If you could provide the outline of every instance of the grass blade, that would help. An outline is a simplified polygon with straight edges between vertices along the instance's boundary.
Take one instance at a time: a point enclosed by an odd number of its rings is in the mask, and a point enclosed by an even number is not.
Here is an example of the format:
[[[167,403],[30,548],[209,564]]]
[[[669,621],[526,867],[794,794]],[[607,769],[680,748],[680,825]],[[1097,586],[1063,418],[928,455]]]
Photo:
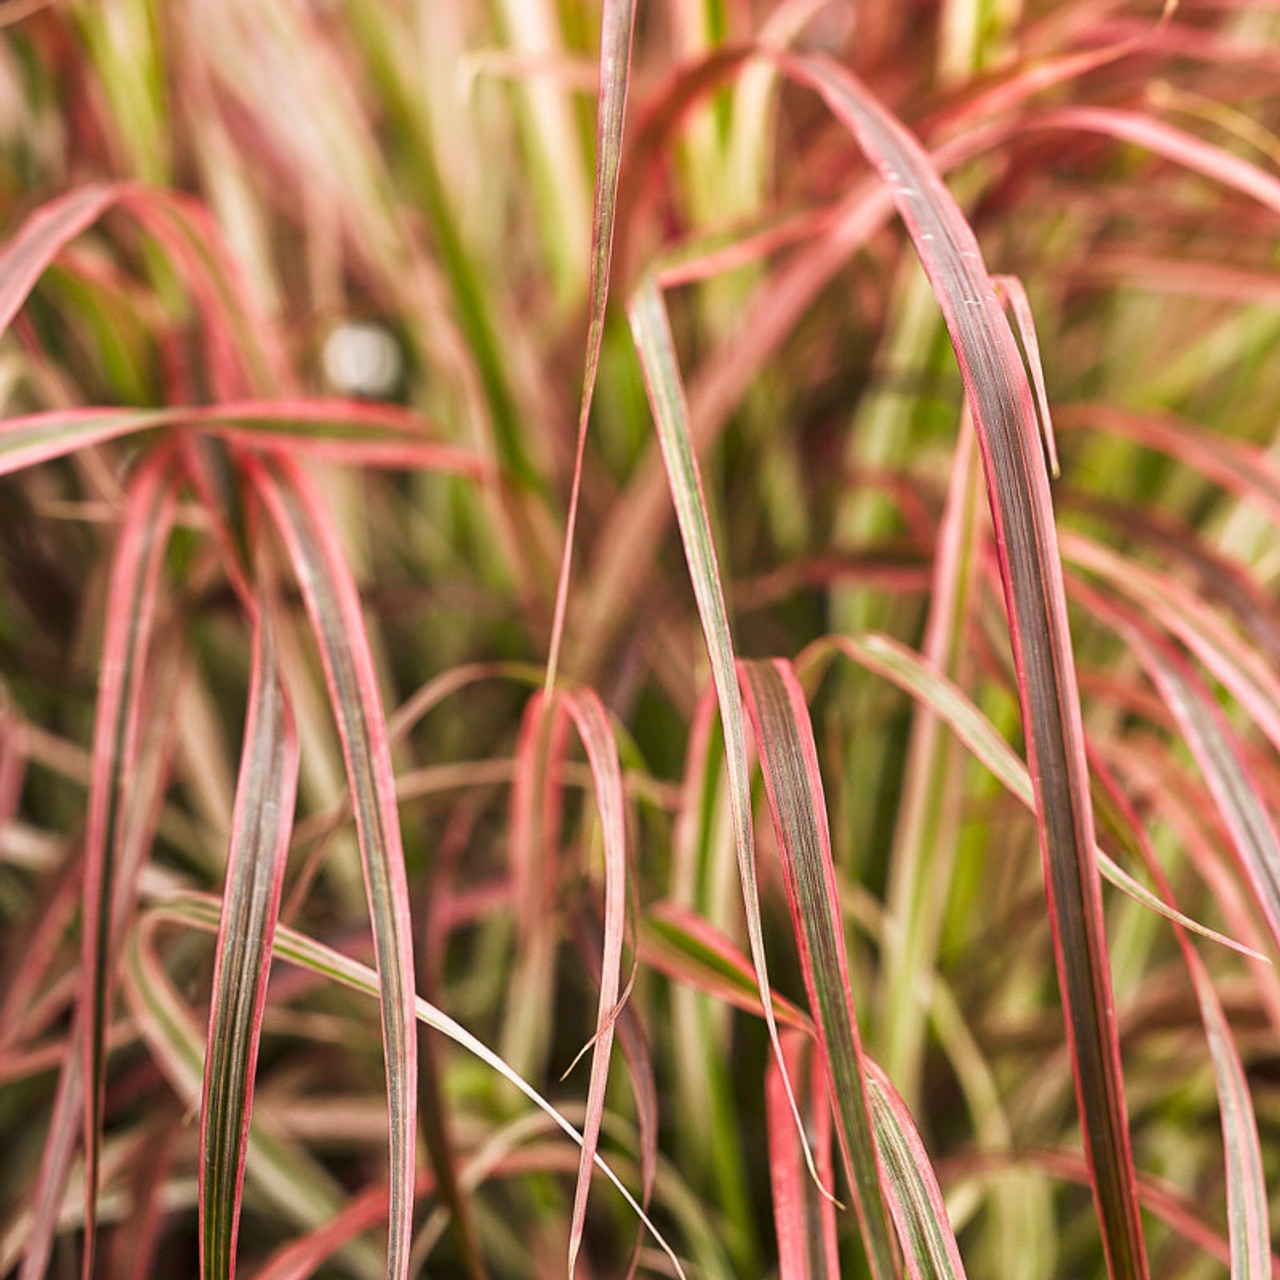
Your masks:
[[[791,1105],[811,1175],[817,1176],[782,1057],[768,976],[758,893],[742,709],[734,675],[734,654],[707,508],[689,432],[689,412],[665,305],[657,281],[647,276],[629,303],[629,316],[664,461],[706,643],[722,720],[735,840],[750,948],[771,1043]]]
[[[873,1062],[868,1060],[868,1078],[877,1138],[886,1168],[889,1204],[911,1275],[918,1280],[933,1276],[941,1280],[963,1280],[965,1272],[941,1192],[927,1154],[907,1108],[889,1080]]]
[[[271,941],[277,921],[290,838],[299,766],[299,746],[277,667],[268,601],[262,600],[256,624],[252,679],[215,960],[204,1073],[200,1159],[201,1277],[233,1277],[255,1075],[271,956]]]
[[[601,23],[600,80],[593,207],[590,288],[590,316],[575,461],[549,649],[545,691],[549,695],[555,684],[566,609],[588,427],[602,344],[610,278],[616,208],[635,15],[635,0],[603,0]]]
[[[86,824],[83,899],[83,1000],[88,1011],[83,1021],[85,1185],[86,1198],[84,1276],[93,1276],[97,1200],[106,1067],[106,1043],[119,938],[133,894],[124,869],[130,790],[137,784],[134,775],[139,743],[143,681],[154,622],[162,560],[176,508],[172,455],[166,451],[150,455],[131,484],[112,563],[94,735],[91,781]],[[138,859],[129,859],[135,875]]]
[[[841,65],[824,57],[787,58],[783,64],[817,91],[854,136],[891,191],[943,311],[979,435],[1006,599],[1036,806],[1042,858],[1086,1153],[1094,1176],[1094,1192],[1110,1274],[1115,1278],[1147,1276],[1106,948],[1079,700],[1045,459],[1039,442],[1033,397],[1022,360],[971,229],[918,143]]]
[[[991,723],[960,689],[911,650],[887,636],[871,633],[858,636],[831,637],[813,644],[797,665],[803,668],[823,650],[836,651],[885,678],[930,708],[1000,783],[1032,813],[1035,807],[1034,790],[1028,768]],[[1175,909],[1132,877],[1101,848],[1094,846],[1100,873],[1116,888],[1171,921],[1216,943],[1254,959],[1265,959],[1259,952],[1197,921]]]
[[[407,1276],[415,1178],[417,1051],[413,1005],[414,974],[410,910],[389,743],[376,676],[357,592],[331,522],[310,479],[282,456],[269,465],[254,465],[251,472],[289,551],[315,633],[342,742],[364,870],[379,975],[390,1134],[390,1204],[387,1259],[388,1280]]]
[[[277,957],[379,999],[381,993],[381,978],[367,966],[282,924],[277,929],[275,945]],[[577,1145],[582,1145],[582,1135],[536,1090],[497,1055],[452,1018],[422,998],[415,997],[415,1018],[452,1040],[515,1087]],[[152,908],[148,916],[155,921],[165,919],[216,932],[219,911],[216,902],[202,895],[188,894],[173,897]],[[667,1256],[679,1280],[686,1280],[686,1273],[671,1247],[608,1164],[597,1154],[593,1161],[641,1220]]]
[[[814,739],[802,690],[789,664],[776,659],[772,663],[739,661],[738,672],[744,701],[754,729],[763,776],[782,857],[783,870],[806,987],[828,1069],[842,1151],[866,1250],[875,1274],[890,1278],[898,1273],[882,1186],[883,1174],[872,1127],[865,1074],[865,1060],[854,1011],[825,802]]]
[[[585,747],[592,774],[603,833],[605,860],[605,893],[604,938],[596,1035],[582,1136],[581,1157],[570,1232],[568,1264],[570,1278],[574,1275],[584,1227],[586,1204],[603,1114],[605,1093],[618,1008],[625,912],[626,840],[625,804],[621,771],[608,716],[597,695],[587,688],[563,694],[563,701]]]

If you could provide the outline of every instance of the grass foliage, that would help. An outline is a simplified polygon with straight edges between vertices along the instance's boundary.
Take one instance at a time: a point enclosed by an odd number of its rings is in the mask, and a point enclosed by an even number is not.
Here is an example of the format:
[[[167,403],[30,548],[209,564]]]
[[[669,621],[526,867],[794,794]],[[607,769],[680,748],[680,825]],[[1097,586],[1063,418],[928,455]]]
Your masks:
[[[1242,1279],[1278,1276],[1269,1211],[1280,1176],[1280,363],[1280,95],[1280,10],[1265,0],[936,0],[295,0],[6,0],[0,56],[0,1277],[624,1277]]]

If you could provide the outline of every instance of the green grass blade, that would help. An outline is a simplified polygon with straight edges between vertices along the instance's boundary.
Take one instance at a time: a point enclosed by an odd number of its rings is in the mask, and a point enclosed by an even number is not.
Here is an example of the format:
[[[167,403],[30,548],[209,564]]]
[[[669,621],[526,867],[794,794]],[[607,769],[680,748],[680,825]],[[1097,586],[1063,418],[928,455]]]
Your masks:
[[[407,1275],[413,1210],[416,1135],[417,1045],[413,1010],[414,974],[410,909],[389,742],[374,666],[357,592],[334,529],[313,483],[291,462],[279,457],[272,465],[253,467],[256,483],[288,549],[317,640],[342,743],[363,864],[379,975],[390,1134],[390,1202],[387,1262],[388,1280],[400,1280]]]
[[[908,1110],[886,1076],[874,1063],[868,1060],[868,1076],[876,1134],[886,1169],[890,1206],[912,1280],[964,1280],[965,1273],[954,1234],[933,1168]]]
[[[722,720],[735,840],[751,954],[773,1051],[786,1086],[811,1173],[817,1177],[781,1053],[766,961],[757,882],[742,708],[734,674],[734,653],[705,498],[690,438],[688,406],[663,296],[655,279],[647,276],[630,301],[628,312],[660,445],[707,647]]]
[[[788,663],[776,659],[772,663],[739,661],[738,672],[744,701],[754,729],[763,776],[782,858],[784,876],[807,991],[828,1066],[842,1151],[867,1254],[875,1274],[890,1278],[898,1274],[887,1207],[883,1196],[881,1163],[872,1127],[865,1072],[865,1060],[852,999],[825,800],[809,716],[800,685]]]
[[[201,1277],[233,1277],[254,1082],[271,957],[271,942],[277,920],[288,851],[299,768],[299,746],[277,667],[268,601],[262,601],[256,625],[252,680],[216,953],[204,1072],[200,1160]]]

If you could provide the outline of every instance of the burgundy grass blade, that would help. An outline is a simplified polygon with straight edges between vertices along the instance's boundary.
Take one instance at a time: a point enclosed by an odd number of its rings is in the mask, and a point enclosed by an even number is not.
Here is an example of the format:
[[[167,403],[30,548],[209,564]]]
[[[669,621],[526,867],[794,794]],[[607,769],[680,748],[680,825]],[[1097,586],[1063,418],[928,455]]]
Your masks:
[[[841,1148],[867,1255],[874,1273],[888,1280],[897,1275],[897,1262],[883,1189],[884,1172],[873,1132],[865,1071],[865,1058],[854,1012],[824,793],[804,694],[788,662],[776,659],[772,663],[739,661],[737,669],[744,703],[751,720],[781,856],[785,882],[806,990],[827,1064]]]
[[[545,691],[549,695],[555,684],[566,609],[590,412],[593,399],[608,300],[618,188],[635,16],[635,0],[603,0],[601,20],[600,79],[598,110],[591,255],[589,327],[574,467],[549,650]]]
[[[161,563],[176,510],[172,455],[164,451],[148,457],[131,483],[113,559],[101,662],[86,829],[83,897],[82,998],[88,1011],[82,1026],[84,1062],[85,1226],[84,1276],[92,1277],[106,1062],[106,1033],[110,1018],[123,903],[132,901],[132,888],[122,863],[139,740],[141,699],[160,582]]]
[[[390,1197],[387,1262],[388,1280],[403,1280],[408,1270],[415,1172],[417,1063],[412,936],[409,901],[389,742],[375,670],[356,588],[332,524],[314,484],[288,459],[280,456],[269,465],[253,464],[250,471],[287,547],[315,633],[342,742],[365,875],[379,980],[390,1133]]]
[[[255,1075],[275,929],[290,838],[299,769],[299,748],[286,695],[277,668],[269,601],[262,600],[256,621],[252,677],[215,960],[204,1069],[200,1169],[200,1250],[202,1278],[233,1277]]]
[[[951,337],[980,441],[999,554],[1032,778],[1051,923],[1083,1130],[1109,1271],[1114,1279],[1147,1276],[1107,956],[1079,700],[1047,474],[1027,373],[971,229],[919,144],[850,73],[829,58],[782,56],[786,69],[819,92],[837,117],[849,128],[891,192],[936,295]]]

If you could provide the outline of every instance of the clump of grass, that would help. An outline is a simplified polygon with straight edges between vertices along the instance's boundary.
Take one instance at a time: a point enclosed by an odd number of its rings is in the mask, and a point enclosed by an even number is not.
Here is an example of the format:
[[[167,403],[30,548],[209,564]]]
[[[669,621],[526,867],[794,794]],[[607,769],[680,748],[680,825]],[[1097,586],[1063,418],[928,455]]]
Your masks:
[[[1276,1273],[1269,1223],[1280,936],[1280,699],[1275,224],[1280,208],[1279,19],[1264,3],[998,5],[477,0],[448,4],[11,4],[0,62],[0,913],[0,1274],[89,1276],[740,1275],[1251,1277]]]

